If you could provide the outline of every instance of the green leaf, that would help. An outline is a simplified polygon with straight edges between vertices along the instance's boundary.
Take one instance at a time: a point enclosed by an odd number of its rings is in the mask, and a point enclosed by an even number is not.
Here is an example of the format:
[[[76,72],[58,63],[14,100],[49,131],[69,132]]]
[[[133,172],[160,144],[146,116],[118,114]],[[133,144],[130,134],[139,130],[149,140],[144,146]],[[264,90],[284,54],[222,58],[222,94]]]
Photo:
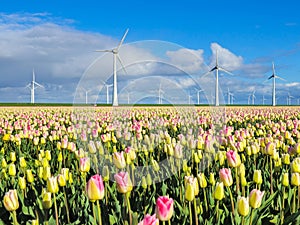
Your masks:
[[[109,215],[109,223],[112,225],[116,223],[116,220],[114,216],[110,214]]]

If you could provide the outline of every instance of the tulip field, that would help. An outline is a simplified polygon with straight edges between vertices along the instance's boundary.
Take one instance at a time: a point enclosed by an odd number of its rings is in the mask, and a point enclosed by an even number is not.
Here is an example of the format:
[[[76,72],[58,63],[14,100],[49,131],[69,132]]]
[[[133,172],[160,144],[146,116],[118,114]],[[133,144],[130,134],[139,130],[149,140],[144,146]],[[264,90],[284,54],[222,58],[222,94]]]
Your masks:
[[[71,224],[87,225],[92,224],[140,225],[173,224],[199,225],[228,224],[241,225],[274,224],[300,224],[300,107],[227,107],[216,112],[216,107],[154,107],[16,107],[0,108],[0,225],[7,224],[42,224],[46,225]]]

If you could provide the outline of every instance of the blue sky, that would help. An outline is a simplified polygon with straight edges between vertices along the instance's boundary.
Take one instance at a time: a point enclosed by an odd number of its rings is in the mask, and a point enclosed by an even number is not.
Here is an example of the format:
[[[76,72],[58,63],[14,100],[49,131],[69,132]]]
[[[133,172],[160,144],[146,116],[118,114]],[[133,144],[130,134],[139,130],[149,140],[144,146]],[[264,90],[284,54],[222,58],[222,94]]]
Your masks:
[[[249,94],[255,90],[255,104],[262,104],[262,95],[266,99],[265,104],[271,104],[271,81],[263,83],[272,73],[272,61],[274,61],[277,74],[287,80],[286,82],[278,81],[278,104],[285,104],[288,92],[294,97],[291,104],[296,104],[300,94],[300,67],[299,63],[300,53],[300,18],[298,12],[300,4],[297,0],[277,1],[175,1],[73,1],[65,0],[39,1],[35,0],[13,1],[2,1],[0,13],[0,75],[0,102],[28,102],[30,98],[30,90],[24,88],[31,79],[32,68],[35,69],[37,82],[41,83],[45,88],[36,90],[36,102],[69,102],[85,100],[84,90],[91,89],[88,96],[90,102],[106,102],[106,92],[101,81],[111,82],[111,56],[95,53],[94,50],[114,47],[122,36],[126,28],[130,29],[120,53],[127,69],[132,74],[120,74],[119,80],[120,102],[127,102],[129,93],[131,101],[156,101],[158,84],[163,84],[165,102],[186,102],[190,94],[192,102],[197,103],[197,88],[206,89],[200,94],[203,102],[211,97],[214,86],[213,74],[203,78],[200,77],[214,64],[216,50],[219,50],[219,64],[236,75],[232,77],[221,73],[220,86],[225,101],[228,88],[235,96],[235,103],[247,104]],[[172,82],[176,82],[186,95],[175,96],[176,91]],[[99,72],[99,82],[92,87],[88,80],[94,78],[96,72]],[[137,63],[138,59],[162,61],[150,64],[143,62]],[[154,76],[157,82],[149,86],[149,76]],[[145,40],[158,40],[152,46]],[[137,46],[136,42],[142,42]],[[126,50],[126,45],[130,55]]]

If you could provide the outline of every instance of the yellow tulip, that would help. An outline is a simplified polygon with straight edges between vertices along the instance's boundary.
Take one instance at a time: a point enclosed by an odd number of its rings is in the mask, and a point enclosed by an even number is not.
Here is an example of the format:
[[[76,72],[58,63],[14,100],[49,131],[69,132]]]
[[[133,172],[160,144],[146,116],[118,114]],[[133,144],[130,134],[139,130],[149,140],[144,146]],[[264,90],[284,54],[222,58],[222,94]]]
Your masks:
[[[32,183],[34,180],[33,173],[32,175],[32,170],[31,169],[27,169],[26,171],[26,175],[27,181],[28,183]]]
[[[14,163],[10,163],[8,167],[8,174],[11,176],[15,176],[16,174],[16,167]]]
[[[20,157],[19,159],[20,163],[20,167],[23,168],[25,168],[27,165],[26,161],[24,157]]]
[[[249,213],[250,209],[249,205],[249,201],[248,198],[244,197],[239,197],[238,200],[237,204],[238,208],[238,213],[242,216],[247,216]]]
[[[289,185],[289,174],[288,173],[284,173],[282,179],[282,185],[288,187]]]
[[[10,190],[7,192],[6,193],[3,199],[3,203],[5,208],[6,208],[7,211],[14,211],[18,209],[19,207],[19,203],[17,193],[18,192],[14,189],[15,190]]]
[[[224,190],[224,186],[223,182],[219,183],[220,182],[217,182],[216,187],[214,193],[214,198],[217,200],[221,200],[225,197]]]
[[[300,174],[298,173],[292,173],[291,180],[291,184],[295,186],[300,186]]]
[[[51,192],[46,192],[42,194],[42,203],[43,209],[50,209],[52,207],[52,203]]]
[[[257,184],[262,184],[262,179],[261,170],[254,170],[253,179],[253,181]]]
[[[19,177],[18,180],[18,184],[21,190],[24,190],[26,187],[26,182],[25,177]]]
[[[54,176],[50,177],[47,180],[47,191],[54,194],[58,192],[59,190],[58,182],[57,181],[57,177],[52,177]]]

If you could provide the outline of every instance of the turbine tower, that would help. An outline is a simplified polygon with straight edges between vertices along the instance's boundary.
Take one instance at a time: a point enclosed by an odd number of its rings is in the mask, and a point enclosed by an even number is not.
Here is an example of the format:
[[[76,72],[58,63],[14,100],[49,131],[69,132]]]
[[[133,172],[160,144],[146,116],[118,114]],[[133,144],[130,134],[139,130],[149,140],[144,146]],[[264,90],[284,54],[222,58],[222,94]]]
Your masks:
[[[122,38],[117,47],[113,48],[114,49],[104,50],[96,50],[96,52],[109,52],[113,54],[113,104],[111,105],[116,106],[118,106],[118,99],[117,82],[117,66],[116,68],[117,60],[118,60],[126,74],[126,71],[121,59],[119,55],[119,50],[124,41],[125,38],[127,34],[129,29],[127,29],[124,34]]]
[[[233,75],[232,73],[226,70],[218,65],[218,53],[216,50],[216,63],[214,67],[209,71],[205,74],[202,76],[205,76],[210,73],[214,71],[215,71],[216,82],[215,83],[215,106],[219,106],[219,90],[218,92],[219,84],[219,73],[218,75],[219,70],[220,70],[228,74]]]
[[[35,90],[38,86],[39,87],[43,88],[43,86],[35,81],[35,73],[33,68],[32,79],[31,83],[30,83],[25,87],[30,88],[31,92],[31,104],[34,104],[35,102]]]
[[[113,85],[114,84],[110,84],[110,85],[104,82],[102,83],[105,85],[106,89],[106,104],[109,104],[109,87],[112,87]]]
[[[158,90],[158,104],[162,104],[162,95],[164,92],[161,87],[161,82]]]
[[[272,62],[272,69],[273,73],[272,74],[268,79],[273,79],[272,95],[272,105],[275,106],[276,106],[276,78],[280,79],[285,81],[286,80],[282,78],[277,75],[276,76],[274,62]]]
[[[197,92],[197,103],[199,106],[200,102],[200,93],[204,91],[200,89],[196,89],[195,87],[195,89]]]

